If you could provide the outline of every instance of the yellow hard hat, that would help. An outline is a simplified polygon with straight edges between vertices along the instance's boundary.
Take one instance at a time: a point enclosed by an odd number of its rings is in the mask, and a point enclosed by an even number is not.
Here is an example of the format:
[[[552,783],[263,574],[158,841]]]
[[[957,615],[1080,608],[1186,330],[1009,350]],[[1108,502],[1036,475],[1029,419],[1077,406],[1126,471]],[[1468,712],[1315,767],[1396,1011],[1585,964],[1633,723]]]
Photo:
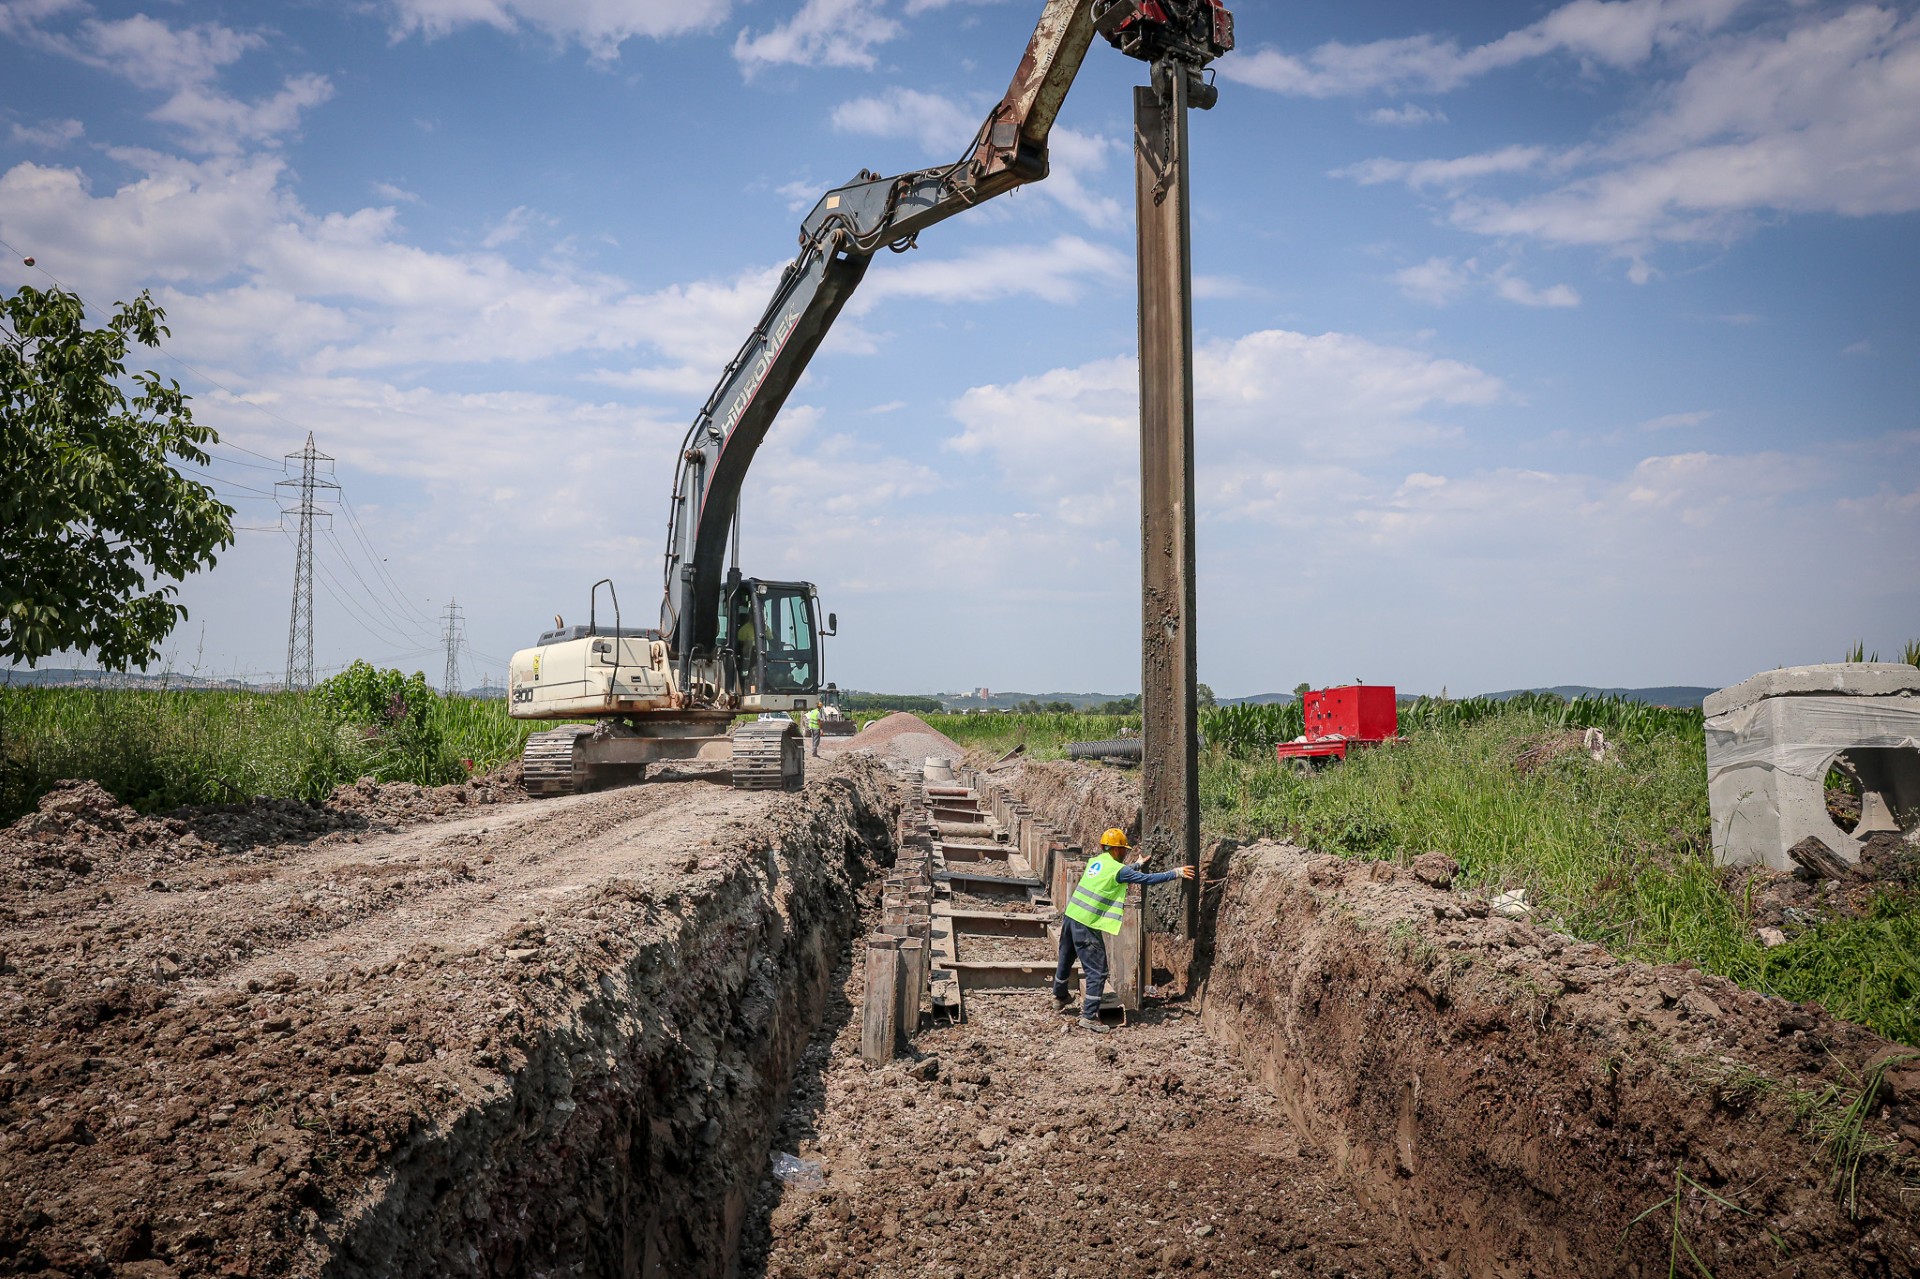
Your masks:
[[[1102,834],[1100,842],[1103,847],[1116,848],[1126,848],[1130,847],[1126,834],[1119,828],[1109,828]]]

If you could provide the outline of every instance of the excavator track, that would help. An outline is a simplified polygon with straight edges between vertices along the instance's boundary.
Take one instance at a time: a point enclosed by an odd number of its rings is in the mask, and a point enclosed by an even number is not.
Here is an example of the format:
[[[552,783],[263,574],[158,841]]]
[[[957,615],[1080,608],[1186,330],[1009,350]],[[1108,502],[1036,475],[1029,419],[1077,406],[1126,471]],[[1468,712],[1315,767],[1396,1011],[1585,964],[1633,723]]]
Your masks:
[[[527,738],[523,752],[523,784],[530,795],[537,796],[565,795],[575,793],[577,786],[575,774],[575,741],[581,735],[593,731],[590,725],[568,725],[560,728],[534,733]]]
[[[797,724],[767,721],[742,724],[733,731],[732,771],[734,788],[740,790],[798,790],[804,783],[804,760],[802,739]]]

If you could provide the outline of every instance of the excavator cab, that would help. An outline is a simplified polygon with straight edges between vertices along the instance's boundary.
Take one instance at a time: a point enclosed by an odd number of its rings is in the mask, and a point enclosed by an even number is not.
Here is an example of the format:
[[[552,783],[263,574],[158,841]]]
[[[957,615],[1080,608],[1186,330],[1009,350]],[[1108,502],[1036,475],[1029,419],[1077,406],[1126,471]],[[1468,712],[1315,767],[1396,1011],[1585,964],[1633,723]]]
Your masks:
[[[738,684],[740,709],[754,711],[806,710],[819,704],[822,670],[821,637],[833,635],[838,619],[830,614],[825,630],[819,626],[817,592],[811,583],[741,579],[725,597],[724,630]]]

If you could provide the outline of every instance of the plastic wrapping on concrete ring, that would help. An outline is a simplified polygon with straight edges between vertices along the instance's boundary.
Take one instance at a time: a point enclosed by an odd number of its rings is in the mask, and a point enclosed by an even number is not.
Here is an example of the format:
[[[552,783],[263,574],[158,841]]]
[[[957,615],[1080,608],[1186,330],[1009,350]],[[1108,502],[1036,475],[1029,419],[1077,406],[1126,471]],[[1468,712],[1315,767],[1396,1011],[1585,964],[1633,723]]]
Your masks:
[[[776,1151],[771,1157],[772,1171],[775,1178],[784,1184],[804,1189],[820,1189],[824,1183],[824,1170],[819,1162],[801,1159],[794,1155]]]
[[[1710,781],[1720,773],[1744,767],[1770,768],[1804,778],[1823,778],[1836,754],[1856,748],[1920,748],[1920,703],[1891,698],[1888,705],[1861,696],[1795,696],[1771,698],[1707,719],[1705,727]]]

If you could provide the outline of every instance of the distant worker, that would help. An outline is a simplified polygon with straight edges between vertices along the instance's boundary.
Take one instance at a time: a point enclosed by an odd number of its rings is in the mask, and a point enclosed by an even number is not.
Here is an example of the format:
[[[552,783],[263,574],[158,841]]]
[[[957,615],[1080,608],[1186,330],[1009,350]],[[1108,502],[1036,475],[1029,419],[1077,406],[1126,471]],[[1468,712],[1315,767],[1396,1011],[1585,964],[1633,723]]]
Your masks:
[[[807,711],[805,717],[805,730],[810,743],[811,755],[818,758],[822,731],[821,726],[821,710],[816,706]]]
[[[1195,875],[1192,866],[1181,866],[1175,870],[1149,874],[1126,862],[1130,847],[1124,831],[1111,827],[1101,837],[1101,852],[1088,863],[1065,908],[1053,994],[1059,1014],[1068,1015],[1075,1009],[1068,984],[1071,967],[1077,957],[1083,974],[1084,996],[1077,1025],[1096,1033],[1108,1033],[1098,1019],[1108,971],[1104,936],[1120,932],[1127,884],[1153,885]]]

